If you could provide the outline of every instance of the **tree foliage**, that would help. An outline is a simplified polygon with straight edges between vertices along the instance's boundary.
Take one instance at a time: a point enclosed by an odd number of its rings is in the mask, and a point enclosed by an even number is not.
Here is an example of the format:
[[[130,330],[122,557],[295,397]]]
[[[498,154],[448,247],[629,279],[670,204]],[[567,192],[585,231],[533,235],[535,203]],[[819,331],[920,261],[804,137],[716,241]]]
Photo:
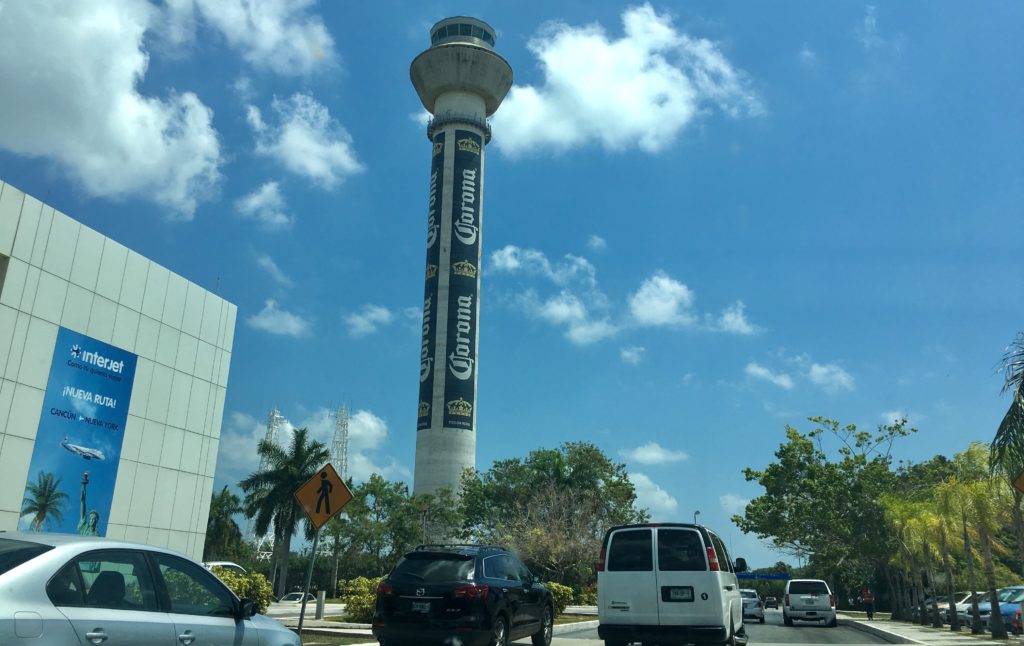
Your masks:
[[[242,543],[242,532],[234,520],[233,516],[244,511],[240,498],[229,490],[226,484],[221,491],[212,495],[207,527],[203,560],[235,560],[243,552]]]
[[[63,522],[62,510],[67,505],[68,495],[60,490],[61,478],[55,477],[53,473],[40,471],[37,475],[37,482],[26,484],[26,491],[21,512],[22,516],[32,514],[33,516],[30,526],[34,532],[48,527],[50,519]]]

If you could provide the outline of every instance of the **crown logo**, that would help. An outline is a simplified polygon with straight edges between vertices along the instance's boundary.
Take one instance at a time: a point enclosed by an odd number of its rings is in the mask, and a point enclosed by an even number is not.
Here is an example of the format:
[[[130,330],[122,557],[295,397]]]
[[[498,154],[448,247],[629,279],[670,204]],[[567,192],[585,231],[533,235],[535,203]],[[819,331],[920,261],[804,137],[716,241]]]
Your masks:
[[[437,265],[431,264],[427,264],[425,275],[428,280],[435,277],[437,275],[438,269]]]
[[[442,142],[434,142],[432,149],[432,156],[436,156],[438,154],[443,151],[444,146]]]
[[[446,404],[449,414],[452,415],[464,417],[472,417],[473,405],[460,397],[458,400],[450,401]]]
[[[479,155],[482,146],[473,139],[465,138],[457,141],[457,144],[460,150]]]
[[[477,278],[477,269],[473,264],[468,261],[461,261],[452,265],[452,272],[457,275],[472,278]]]
[[[422,418],[430,415],[431,404],[426,401],[420,401],[418,408],[418,417]]]

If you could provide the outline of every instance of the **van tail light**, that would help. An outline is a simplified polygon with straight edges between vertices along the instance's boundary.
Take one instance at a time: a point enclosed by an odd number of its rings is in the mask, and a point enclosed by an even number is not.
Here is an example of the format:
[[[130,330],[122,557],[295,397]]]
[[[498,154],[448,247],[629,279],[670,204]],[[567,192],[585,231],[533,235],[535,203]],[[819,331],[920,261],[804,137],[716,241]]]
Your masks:
[[[830,594],[829,596],[830,606],[835,609],[836,603],[836,598],[834,594]]]
[[[460,587],[453,590],[452,595],[456,598],[464,598],[472,600],[479,599],[484,600],[487,598],[489,591],[489,586],[485,585],[473,584],[472,585]]]
[[[707,556],[709,563],[709,571],[720,571],[719,561],[715,550],[713,546],[707,546]]]
[[[605,571],[606,557],[606,548],[602,545],[599,556],[599,560],[597,566],[597,571],[601,572]]]
[[[784,604],[785,606],[789,606],[790,604],[789,599],[789,595],[787,592],[784,597]]]
[[[378,595],[387,595],[392,594],[394,590],[392,585],[382,580],[378,584],[376,591]]]

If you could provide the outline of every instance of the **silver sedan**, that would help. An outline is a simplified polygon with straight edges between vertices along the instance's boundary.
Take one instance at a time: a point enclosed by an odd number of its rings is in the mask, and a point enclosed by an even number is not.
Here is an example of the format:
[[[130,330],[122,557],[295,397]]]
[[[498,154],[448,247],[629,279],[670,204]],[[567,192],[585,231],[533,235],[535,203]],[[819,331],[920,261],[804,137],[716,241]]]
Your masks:
[[[256,602],[238,599],[222,582],[199,563],[169,550],[119,541],[69,535],[30,533],[0,533],[0,645],[62,646],[79,643],[112,646],[135,644],[166,645],[299,646],[299,637],[275,621],[256,613]]]

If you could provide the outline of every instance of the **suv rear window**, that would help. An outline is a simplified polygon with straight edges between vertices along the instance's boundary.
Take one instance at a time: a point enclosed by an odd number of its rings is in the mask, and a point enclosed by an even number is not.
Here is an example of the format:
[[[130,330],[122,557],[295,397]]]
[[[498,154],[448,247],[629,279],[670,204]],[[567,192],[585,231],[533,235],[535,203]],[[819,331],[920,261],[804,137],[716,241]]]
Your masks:
[[[608,571],[653,571],[652,554],[652,529],[635,529],[618,531],[612,535],[607,566]]]
[[[439,582],[468,580],[473,578],[475,562],[473,555],[431,552],[414,552],[401,559],[393,571],[392,576],[405,576],[431,583]]]
[[[789,593],[794,595],[805,594],[817,594],[828,595],[829,591],[826,584],[821,581],[794,581],[790,583]]]
[[[703,571],[707,570],[705,549],[701,537],[696,531],[691,530],[659,529],[658,534],[658,570],[663,571]]]
[[[0,538],[0,575],[52,549],[52,546],[35,543]]]

